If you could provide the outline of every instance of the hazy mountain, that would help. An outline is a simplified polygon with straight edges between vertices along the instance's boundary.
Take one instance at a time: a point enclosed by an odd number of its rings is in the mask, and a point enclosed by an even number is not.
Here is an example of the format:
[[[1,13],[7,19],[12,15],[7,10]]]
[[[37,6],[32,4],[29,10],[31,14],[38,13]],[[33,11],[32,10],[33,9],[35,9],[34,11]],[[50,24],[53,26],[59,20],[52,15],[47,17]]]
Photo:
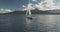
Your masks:
[[[44,11],[36,9],[35,10],[31,10],[32,14],[60,14],[60,10],[48,10]],[[26,10],[24,11],[16,11],[18,10],[12,12],[6,13],[0,13],[1,14],[26,14]]]

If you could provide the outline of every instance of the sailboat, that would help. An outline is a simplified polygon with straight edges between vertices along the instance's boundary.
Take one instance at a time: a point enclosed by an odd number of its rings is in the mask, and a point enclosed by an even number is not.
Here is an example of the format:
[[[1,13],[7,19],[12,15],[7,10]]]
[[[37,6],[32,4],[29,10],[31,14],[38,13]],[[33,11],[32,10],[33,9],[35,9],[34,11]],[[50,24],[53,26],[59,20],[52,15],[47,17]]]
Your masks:
[[[26,12],[26,17],[30,19],[32,19],[31,9],[30,11],[29,8]]]
[[[26,13],[26,17],[30,19],[32,19],[31,8],[31,4],[28,4]]]

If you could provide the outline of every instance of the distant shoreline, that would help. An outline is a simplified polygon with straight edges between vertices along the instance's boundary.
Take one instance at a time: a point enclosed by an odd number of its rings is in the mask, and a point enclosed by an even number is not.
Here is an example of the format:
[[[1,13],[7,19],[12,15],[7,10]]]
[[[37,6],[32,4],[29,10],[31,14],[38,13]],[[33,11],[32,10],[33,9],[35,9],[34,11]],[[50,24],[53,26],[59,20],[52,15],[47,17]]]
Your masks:
[[[60,13],[31,13],[34,14],[60,14]],[[27,14],[25,13],[0,13],[1,14]]]
[[[50,15],[57,15],[55,14],[59,15],[58,14],[60,15],[60,10],[55,10],[43,11],[36,9],[35,10],[31,10],[31,13],[34,14],[39,14]],[[7,14],[26,14],[26,11],[19,11],[17,10],[12,12],[6,13],[0,13],[0,15]]]

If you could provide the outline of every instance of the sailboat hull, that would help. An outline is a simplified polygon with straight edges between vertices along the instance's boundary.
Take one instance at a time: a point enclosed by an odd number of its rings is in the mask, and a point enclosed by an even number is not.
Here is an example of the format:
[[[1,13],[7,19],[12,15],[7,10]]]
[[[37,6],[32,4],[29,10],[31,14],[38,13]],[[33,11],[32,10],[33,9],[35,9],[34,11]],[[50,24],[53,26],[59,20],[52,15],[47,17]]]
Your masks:
[[[27,18],[32,20],[34,18],[30,17],[27,17]]]

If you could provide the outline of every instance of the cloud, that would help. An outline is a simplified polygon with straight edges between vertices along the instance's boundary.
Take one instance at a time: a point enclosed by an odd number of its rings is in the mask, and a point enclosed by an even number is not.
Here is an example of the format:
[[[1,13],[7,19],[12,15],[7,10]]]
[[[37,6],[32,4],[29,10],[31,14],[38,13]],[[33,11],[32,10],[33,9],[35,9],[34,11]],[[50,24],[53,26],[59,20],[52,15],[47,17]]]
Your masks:
[[[30,3],[27,5],[27,9],[30,9],[31,10],[35,8],[32,6],[34,4]]]
[[[41,2],[35,5],[35,7],[39,9],[40,10],[48,10],[52,8],[53,4],[52,5],[53,1],[51,0],[44,0],[46,1],[41,1]]]
[[[24,5],[22,5],[22,7],[27,7]]]
[[[32,3],[28,3],[27,6],[23,5],[26,6],[22,9],[25,10],[29,9],[32,10],[36,8],[34,8]]]
[[[38,0],[31,0],[35,2]]]
[[[60,9],[60,3],[55,3],[54,1],[56,0],[43,0],[45,1],[40,1],[40,2],[36,4],[30,3],[26,4],[28,5],[26,6],[23,5],[24,8],[25,6],[25,10],[28,9],[30,9],[31,10],[36,8],[40,10],[49,10]],[[31,0],[34,1],[38,1],[36,0]]]
[[[46,1],[41,1],[41,2],[35,5],[35,7],[39,9],[40,10],[51,10],[56,9],[60,9],[60,4],[56,5],[55,4],[57,3],[53,2],[56,0],[44,0]]]
[[[13,11],[9,9],[5,9],[1,8],[0,11],[0,13],[8,13]]]

